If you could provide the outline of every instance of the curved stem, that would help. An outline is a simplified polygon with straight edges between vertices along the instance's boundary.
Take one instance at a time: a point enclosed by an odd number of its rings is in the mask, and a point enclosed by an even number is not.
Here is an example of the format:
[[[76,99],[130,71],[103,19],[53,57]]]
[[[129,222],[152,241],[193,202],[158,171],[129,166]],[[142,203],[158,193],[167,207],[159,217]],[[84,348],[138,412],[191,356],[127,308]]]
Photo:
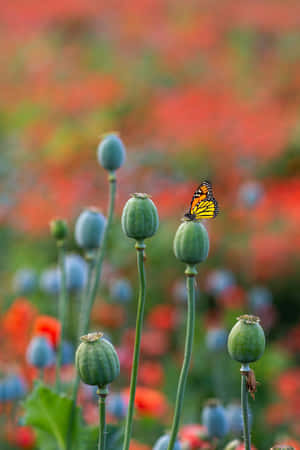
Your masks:
[[[129,401],[125,429],[123,448],[123,450],[127,450],[129,449],[132,430],[132,426],[134,407],[135,395],[136,389],[139,360],[140,347],[142,331],[144,311],[146,288],[146,283],[144,267],[144,254],[145,244],[142,242],[137,242],[135,247],[137,251],[137,262],[139,277],[139,292],[136,325],[136,332],[134,350],[132,370],[131,374],[130,391]]]
[[[251,450],[251,441],[249,423],[248,399],[248,395],[246,383],[246,375],[242,372],[241,379],[241,404],[243,420],[243,426],[244,442],[245,450]]]
[[[194,267],[188,266],[186,272],[187,277],[186,279],[188,307],[186,333],[185,343],[184,358],[179,380],[177,392],[174,415],[170,438],[167,450],[172,450],[175,444],[178,432],[184,399],[186,383],[191,359],[192,350],[194,334],[195,310],[195,274],[196,272]]]
[[[98,450],[105,450],[106,446],[106,398],[107,394],[103,394],[99,393],[99,433],[98,446]]]
[[[102,243],[97,252],[94,269],[90,281],[90,285],[87,289],[88,294],[86,302],[85,316],[82,319],[82,325],[81,334],[87,334],[89,326],[91,312],[97,292],[101,275],[101,270],[107,243],[108,235],[113,219],[116,190],[116,177],[114,173],[110,173],[108,178],[109,182],[109,203],[107,223],[103,235]],[[78,373],[77,372],[72,394],[72,405],[68,430],[67,445],[67,450],[71,450],[71,438],[77,398],[80,381]]]
[[[66,320],[67,307],[68,301],[68,297],[66,285],[65,257],[65,250],[63,244],[58,244],[58,255],[59,267],[61,275],[61,287],[59,299],[59,319],[61,326],[60,340],[59,342],[57,358],[56,367],[56,388],[57,392],[60,392],[60,387],[61,382],[60,377],[60,373],[62,362],[63,341],[65,336]]]

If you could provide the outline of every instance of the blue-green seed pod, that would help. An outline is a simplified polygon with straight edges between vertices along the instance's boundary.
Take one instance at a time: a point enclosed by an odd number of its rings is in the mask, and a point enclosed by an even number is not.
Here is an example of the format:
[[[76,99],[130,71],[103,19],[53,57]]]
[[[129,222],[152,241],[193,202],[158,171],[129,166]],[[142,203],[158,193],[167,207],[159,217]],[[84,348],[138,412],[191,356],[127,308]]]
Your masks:
[[[206,427],[209,438],[223,438],[227,434],[229,430],[229,426],[228,421],[224,407],[220,404],[218,400],[213,399],[208,401],[202,412],[202,424]]]
[[[121,139],[115,134],[107,134],[104,138],[100,143],[98,147],[98,160],[101,165],[107,170],[111,172],[115,171],[123,165],[125,161],[126,155],[126,151],[123,143]]]
[[[174,240],[173,247],[176,258],[185,263],[193,265],[202,262],[207,258],[209,250],[209,239],[207,231],[203,224],[199,222],[191,221],[184,221],[179,227],[176,232]]]
[[[169,444],[170,438],[170,436],[168,435],[164,435],[157,440],[153,448],[153,450],[167,450]],[[178,440],[176,440],[174,445],[173,450],[181,450],[182,448],[182,447]]]
[[[100,245],[102,240],[103,234],[106,224],[106,219],[102,213],[95,208],[90,208],[83,211],[79,216],[76,222],[75,227],[75,239],[78,245],[85,250],[92,250],[97,249]]]
[[[55,360],[55,354],[53,349],[50,343],[45,337],[41,336],[36,336],[31,340],[29,345],[27,349],[26,357],[29,364],[40,369],[43,369],[50,366],[54,364]]]
[[[122,214],[122,228],[124,233],[130,238],[137,240],[143,240],[152,237],[157,231],[159,224],[159,219],[157,210],[155,205],[147,194],[139,193],[135,193],[127,202],[124,207]]]
[[[50,223],[50,231],[53,237],[58,241],[64,241],[66,238],[68,234],[68,226],[66,221],[61,219],[55,219],[57,220],[52,220]]]
[[[76,368],[82,381],[89,385],[95,385],[99,387],[104,387],[115,379],[120,374],[120,365],[117,353],[113,345],[109,341],[104,338],[102,333],[97,332],[91,333],[81,337],[81,343],[77,349],[75,357]]]
[[[249,315],[244,315],[239,317],[237,322],[232,329],[228,338],[228,350],[231,357],[233,359],[244,364],[248,364],[258,360],[264,352],[265,348],[265,337],[264,332],[259,323],[260,319],[258,317]]]

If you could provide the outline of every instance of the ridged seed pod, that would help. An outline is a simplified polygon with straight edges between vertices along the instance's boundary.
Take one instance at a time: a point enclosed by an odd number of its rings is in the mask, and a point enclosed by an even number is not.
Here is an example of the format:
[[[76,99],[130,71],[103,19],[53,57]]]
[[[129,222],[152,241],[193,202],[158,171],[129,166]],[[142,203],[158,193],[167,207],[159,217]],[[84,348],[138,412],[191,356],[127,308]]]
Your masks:
[[[176,258],[183,262],[187,264],[196,264],[202,262],[207,258],[209,250],[209,239],[207,231],[203,224],[199,222],[191,221],[184,221],[179,227],[175,235],[173,247]]]
[[[80,377],[83,382],[89,385],[96,385],[100,387],[103,387],[112,382],[120,373],[120,365],[117,353],[113,345],[109,341],[104,338],[102,333],[96,332],[81,337],[81,343],[76,351],[75,362]]]
[[[143,193],[135,193],[127,202],[124,207],[122,214],[122,228],[124,233],[130,238],[137,240],[142,240],[153,236],[157,231],[159,224],[159,219],[157,210],[155,205],[148,195]]]
[[[101,165],[107,170],[112,172],[121,167],[125,161],[126,155],[126,151],[123,143],[121,139],[115,134],[109,134],[101,141],[98,147],[98,160]]]
[[[264,332],[259,323],[260,319],[258,317],[249,315],[244,315],[238,318],[238,322],[235,324],[230,333],[228,339],[228,350],[231,358],[241,363],[246,364],[256,361],[261,357],[265,349],[265,337]]]

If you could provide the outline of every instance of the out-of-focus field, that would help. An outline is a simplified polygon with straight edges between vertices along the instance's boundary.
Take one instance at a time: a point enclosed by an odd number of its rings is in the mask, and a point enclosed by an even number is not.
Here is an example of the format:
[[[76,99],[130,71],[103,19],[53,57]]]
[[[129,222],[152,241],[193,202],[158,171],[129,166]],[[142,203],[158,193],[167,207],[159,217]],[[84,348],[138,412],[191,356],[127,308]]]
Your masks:
[[[131,192],[145,192],[151,195],[160,215],[160,229],[147,246],[147,274],[148,288],[139,387],[139,404],[132,449],[148,449],[163,432],[170,427],[183,348],[185,319],[184,266],[175,259],[172,249],[173,237],[183,215],[188,209],[194,190],[203,179],[211,180],[220,208],[219,217],[206,223],[211,245],[209,258],[199,269],[195,344],[182,422],[200,424],[203,405],[209,397],[218,397],[226,407],[239,396],[239,366],[229,359],[224,341],[217,351],[208,338],[214,329],[230,330],[240,313],[251,313],[260,316],[267,338],[267,349],[261,360],[254,366],[259,385],[255,401],[251,400],[253,444],[260,450],[268,449],[277,441],[288,439],[295,449],[300,449],[300,303],[299,299],[300,201],[300,3],[296,0],[220,0],[216,1],[140,0],[101,2],[94,0],[53,0],[47,3],[34,0],[8,2],[0,0],[0,29],[1,93],[0,116],[0,384],[15,374],[21,377],[24,390],[30,390],[36,373],[26,360],[25,354],[39,315],[56,316],[58,295],[49,269],[57,265],[56,246],[49,234],[49,221],[56,217],[66,218],[72,230],[77,216],[86,206],[95,205],[105,213],[108,197],[107,175],[97,162],[96,150],[102,134],[117,130],[126,145],[127,161],[119,171],[115,219],[104,268],[103,281],[93,313],[92,329],[105,330],[120,351],[122,375],[114,390],[124,393],[128,387],[136,309],[137,277],[134,244],[122,234],[120,222],[121,211]],[[19,403],[2,395],[0,390],[0,449],[36,448],[31,430],[21,426],[22,408]],[[81,396],[86,422],[98,423],[96,401],[82,389]],[[73,339],[77,299],[72,298],[73,309],[69,313],[68,341]],[[46,331],[56,346],[57,330],[46,319]],[[75,376],[72,363],[63,368],[66,384]],[[125,279],[132,290],[114,294],[118,282]],[[80,253],[72,235],[68,242],[69,253]],[[50,385],[53,379],[54,369],[49,367],[45,376]]]

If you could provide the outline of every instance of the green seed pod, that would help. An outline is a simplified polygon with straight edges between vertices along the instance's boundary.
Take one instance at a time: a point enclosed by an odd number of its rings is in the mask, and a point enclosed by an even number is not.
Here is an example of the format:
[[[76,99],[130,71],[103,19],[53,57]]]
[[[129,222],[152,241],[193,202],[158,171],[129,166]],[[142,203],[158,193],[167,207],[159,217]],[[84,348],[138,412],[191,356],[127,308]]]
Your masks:
[[[61,219],[55,219],[57,220],[52,220],[50,223],[50,231],[52,235],[57,241],[61,241],[65,240],[68,234],[68,226],[66,221]]]
[[[259,323],[260,319],[258,317],[249,315],[243,315],[237,319],[238,321],[233,327],[228,338],[228,350],[231,358],[241,363],[246,364],[256,361],[261,357],[265,349],[265,337],[264,332]]]
[[[101,165],[107,170],[112,172],[121,167],[125,160],[126,155],[126,151],[122,141],[116,134],[107,134],[104,138],[100,143],[98,147],[98,160]]]
[[[157,210],[155,205],[147,194],[139,193],[135,193],[127,202],[124,207],[122,214],[122,227],[123,231],[127,236],[136,240],[142,240],[153,236],[157,231],[159,224],[159,219]]]
[[[102,333],[94,332],[81,337],[81,343],[77,349],[75,357],[75,363],[80,377],[83,382],[89,385],[96,385],[99,387],[103,387],[112,382],[120,374],[120,365],[117,353],[113,345],[109,341],[104,338]]]
[[[209,239],[207,231],[203,224],[199,222],[191,221],[184,221],[179,227],[176,232],[174,240],[173,247],[176,258],[183,262],[187,264],[196,264],[202,262],[207,258],[209,250]]]

